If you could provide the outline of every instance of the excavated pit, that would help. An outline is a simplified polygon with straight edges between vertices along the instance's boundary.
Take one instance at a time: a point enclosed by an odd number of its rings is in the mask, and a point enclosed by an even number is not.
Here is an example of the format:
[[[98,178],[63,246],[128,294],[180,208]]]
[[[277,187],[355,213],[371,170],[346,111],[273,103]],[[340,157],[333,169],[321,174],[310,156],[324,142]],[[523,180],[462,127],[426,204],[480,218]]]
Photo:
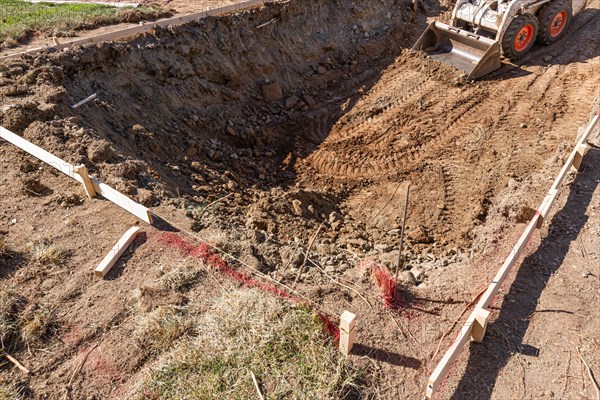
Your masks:
[[[72,49],[61,54],[38,57],[34,62],[37,87],[38,99],[8,106],[3,115],[2,124],[70,161],[88,165],[91,171],[119,190],[150,207],[181,201],[194,219],[193,229],[214,228],[230,229],[232,223],[270,232],[287,241],[327,220],[340,229],[342,203],[355,185],[353,181],[325,188],[302,173],[297,164],[315,151],[328,135],[332,127],[380,78],[382,72],[413,39],[416,21],[399,0],[352,4],[320,1],[309,5],[298,2],[268,5],[236,15],[207,19],[182,26],[159,30],[127,42]],[[203,206],[230,194],[236,194],[222,202],[226,212],[218,215],[198,212]],[[96,92],[99,99],[74,110],[67,107]],[[56,67],[42,67],[48,60]],[[12,67],[15,72],[21,67],[16,63]]]
[[[286,262],[289,245],[313,233],[321,222],[327,223],[320,250],[336,253],[335,247],[361,254],[378,253],[382,262],[392,262],[402,216],[401,198],[407,181],[413,182],[407,232],[411,257],[440,256],[454,260],[458,250],[469,247],[490,212],[519,223],[528,213],[527,207],[501,203],[499,194],[511,183],[529,175],[531,170],[542,167],[564,138],[560,134],[536,135],[523,122],[532,109],[538,131],[555,131],[574,96],[565,99],[557,82],[567,83],[571,79],[555,67],[542,77],[531,75],[521,87],[510,84],[510,66],[484,82],[466,83],[455,70],[406,51],[425,24],[425,17],[417,17],[400,1],[346,3],[323,1],[270,4],[234,15],[208,19],[143,35],[129,41],[77,48],[57,54],[41,55],[32,60],[33,68],[15,62],[7,71],[31,84],[8,86],[2,90],[7,99],[19,99],[3,107],[2,124],[74,163],[85,163],[95,175],[149,207],[172,204],[187,209],[194,231],[219,230],[232,233],[234,243],[247,237],[260,244],[265,239],[251,232],[267,232],[274,241],[286,243],[282,250],[253,251],[232,246],[231,251],[259,255],[259,261],[272,271]],[[595,48],[581,54],[570,48],[555,60],[594,57]],[[597,23],[595,8],[579,17],[575,33],[588,23]],[[99,99],[74,110],[68,107],[95,92]],[[582,84],[581,94],[593,93],[593,81]],[[544,47],[536,52],[539,58],[553,50]],[[506,156],[524,151],[516,160]]]

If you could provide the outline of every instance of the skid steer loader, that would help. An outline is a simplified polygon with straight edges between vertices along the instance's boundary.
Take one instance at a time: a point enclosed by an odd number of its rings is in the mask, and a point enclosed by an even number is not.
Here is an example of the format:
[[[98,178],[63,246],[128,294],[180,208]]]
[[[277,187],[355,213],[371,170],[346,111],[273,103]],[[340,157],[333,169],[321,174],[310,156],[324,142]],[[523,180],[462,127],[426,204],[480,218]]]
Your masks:
[[[413,47],[413,50],[421,50],[427,53],[431,58],[452,66],[467,73],[467,79],[477,79],[501,67],[501,55],[512,60],[517,60],[527,53],[533,46],[536,40],[545,45],[555,42],[565,34],[573,16],[585,8],[586,0],[457,0],[449,25],[439,22],[432,22]]]

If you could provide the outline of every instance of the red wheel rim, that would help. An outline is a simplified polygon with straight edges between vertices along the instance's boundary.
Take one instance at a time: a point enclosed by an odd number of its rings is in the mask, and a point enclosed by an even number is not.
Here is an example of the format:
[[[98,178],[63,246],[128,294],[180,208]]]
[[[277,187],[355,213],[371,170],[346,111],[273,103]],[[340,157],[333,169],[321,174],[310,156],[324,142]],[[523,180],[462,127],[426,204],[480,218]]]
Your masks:
[[[564,11],[559,11],[554,18],[550,27],[550,34],[553,38],[554,37],[558,36],[563,30],[566,24],[568,17],[567,13]]]
[[[526,49],[530,43],[533,37],[534,29],[531,24],[527,24],[520,30],[515,40],[514,45],[516,51],[522,51]]]

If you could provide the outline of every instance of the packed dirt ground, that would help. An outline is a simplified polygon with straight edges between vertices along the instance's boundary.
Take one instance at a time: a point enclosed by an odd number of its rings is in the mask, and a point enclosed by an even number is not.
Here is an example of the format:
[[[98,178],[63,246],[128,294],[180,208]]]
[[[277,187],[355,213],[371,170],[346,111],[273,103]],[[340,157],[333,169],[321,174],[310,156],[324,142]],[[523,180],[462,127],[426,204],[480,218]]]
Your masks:
[[[148,227],[107,201],[85,199],[79,186],[2,141],[0,147],[0,235],[7,248],[0,260],[0,288],[18,291],[26,310],[49,309],[56,317],[39,342],[4,349],[33,371],[29,377],[5,361],[0,372],[4,382],[13,382],[28,398],[137,398],[140,384],[160,359],[156,353],[148,352],[134,339],[140,311],[191,304],[199,315],[240,283],[210,269],[184,288],[160,285],[169,273],[195,261],[170,231],[194,245],[203,239],[225,252],[231,266],[286,292],[291,291],[334,321],[346,309],[358,314],[357,345],[346,361],[363,370],[362,386],[349,396],[381,399],[422,397],[429,374],[456,334],[443,335],[467,304],[489,283],[556,176],[580,129],[598,107],[600,76],[600,3],[593,0],[575,20],[566,38],[550,47],[539,46],[517,64],[507,64],[481,81],[468,83],[460,73],[407,51],[431,18],[447,12],[449,5],[426,0],[416,14],[405,1],[346,1],[317,0],[309,3],[292,0],[150,33],[130,40],[31,56],[0,65],[0,125],[74,164],[85,164],[96,177],[147,206],[163,221]],[[600,276],[600,150],[591,148],[577,177],[562,188],[559,202],[493,305],[494,317],[484,341],[465,350],[436,397],[456,399],[593,399],[596,393],[580,359],[600,374],[598,301]],[[395,266],[405,190],[411,182],[400,309],[387,309],[373,273],[381,266]],[[94,278],[90,272],[125,231],[137,223],[145,232],[104,281]],[[68,106],[95,93],[97,99],[75,110]],[[258,377],[268,399],[270,386]]]

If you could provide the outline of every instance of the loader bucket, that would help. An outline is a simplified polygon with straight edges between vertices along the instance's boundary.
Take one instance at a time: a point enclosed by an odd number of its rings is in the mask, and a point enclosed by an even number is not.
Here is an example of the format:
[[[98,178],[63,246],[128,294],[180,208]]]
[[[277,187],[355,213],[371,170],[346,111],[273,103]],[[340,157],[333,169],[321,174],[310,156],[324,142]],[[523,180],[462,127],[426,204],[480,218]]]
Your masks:
[[[477,79],[500,68],[500,47],[496,41],[467,31],[438,22],[432,22],[413,47],[412,50],[422,50],[435,60],[452,66],[468,74],[467,79]]]

